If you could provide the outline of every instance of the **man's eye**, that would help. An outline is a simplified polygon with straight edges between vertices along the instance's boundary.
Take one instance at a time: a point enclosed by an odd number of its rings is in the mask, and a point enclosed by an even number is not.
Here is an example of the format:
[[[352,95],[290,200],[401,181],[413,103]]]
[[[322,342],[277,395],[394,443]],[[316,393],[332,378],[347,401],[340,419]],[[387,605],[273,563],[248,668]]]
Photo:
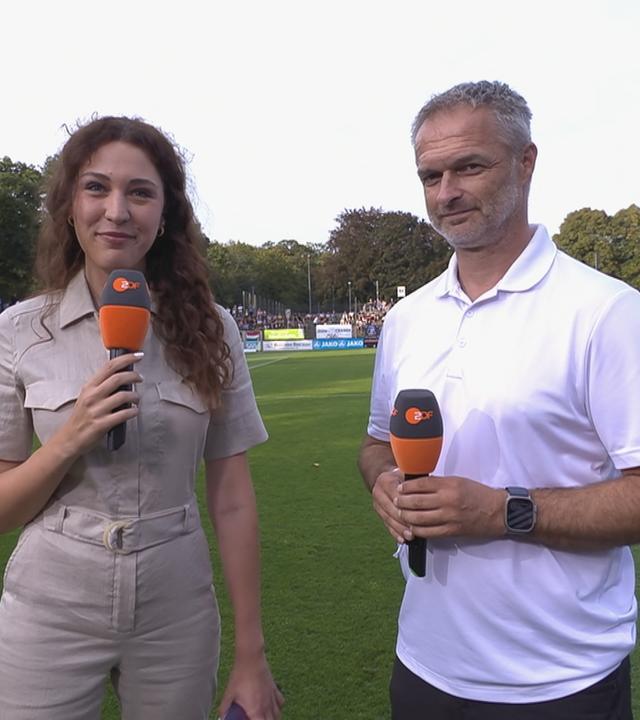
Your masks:
[[[441,175],[435,174],[430,174],[422,177],[424,187],[430,187],[436,185],[439,180]]]
[[[460,168],[459,171],[460,174],[471,175],[479,173],[482,169],[482,166],[476,163],[468,163]]]

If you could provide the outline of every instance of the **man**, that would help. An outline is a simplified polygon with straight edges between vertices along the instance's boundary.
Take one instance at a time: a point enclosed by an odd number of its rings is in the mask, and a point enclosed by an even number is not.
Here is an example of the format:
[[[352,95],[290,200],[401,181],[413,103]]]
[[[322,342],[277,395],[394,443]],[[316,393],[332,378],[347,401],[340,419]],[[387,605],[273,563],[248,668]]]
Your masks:
[[[380,518],[400,545],[399,555],[407,583],[401,610],[391,693],[393,720],[554,720],[631,719],[628,656],[635,642],[634,564],[628,545],[640,541],[640,415],[636,408],[640,392],[640,294],[625,284],[588,268],[558,251],[543,226],[528,224],[527,200],[538,151],[530,138],[530,112],[524,99],[501,82],[462,83],[430,100],[420,111],[412,128],[415,156],[430,221],[455,250],[447,271],[396,305],[387,316],[377,352],[368,429],[358,463]],[[404,481],[389,445],[389,416],[399,390],[425,387],[435,394],[443,415],[444,443],[434,475]],[[424,578],[407,571],[406,540],[428,539],[428,568]],[[519,502],[521,517],[512,517]]]

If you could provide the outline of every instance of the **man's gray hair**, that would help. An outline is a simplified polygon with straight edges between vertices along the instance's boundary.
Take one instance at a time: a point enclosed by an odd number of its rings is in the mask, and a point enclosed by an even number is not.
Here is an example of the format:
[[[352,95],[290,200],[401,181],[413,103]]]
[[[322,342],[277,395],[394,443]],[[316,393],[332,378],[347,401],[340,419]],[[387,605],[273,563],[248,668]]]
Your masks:
[[[524,98],[510,88],[507,84],[497,81],[484,81],[459,84],[439,94],[434,95],[421,109],[413,122],[411,134],[412,143],[415,149],[417,135],[425,120],[442,111],[448,111],[465,104],[471,108],[486,107],[491,109],[505,133],[505,138],[513,150],[519,151],[531,142],[530,122],[532,114]]]

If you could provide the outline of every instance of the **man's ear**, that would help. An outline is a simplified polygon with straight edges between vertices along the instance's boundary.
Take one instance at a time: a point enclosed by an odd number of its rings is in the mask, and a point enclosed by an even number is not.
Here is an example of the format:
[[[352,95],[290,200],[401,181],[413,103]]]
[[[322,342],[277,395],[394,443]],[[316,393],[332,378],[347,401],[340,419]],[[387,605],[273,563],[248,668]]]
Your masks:
[[[527,183],[530,182],[535,167],[537,156],[537,146],[533,143],[529,143],[522,152],[520,160],[523,180]]]

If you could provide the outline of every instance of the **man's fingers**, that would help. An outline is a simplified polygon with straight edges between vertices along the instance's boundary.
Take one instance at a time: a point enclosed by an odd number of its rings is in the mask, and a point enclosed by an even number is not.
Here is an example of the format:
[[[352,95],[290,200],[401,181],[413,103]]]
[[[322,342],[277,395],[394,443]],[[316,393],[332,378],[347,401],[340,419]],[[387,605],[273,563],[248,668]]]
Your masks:
[[[407,539],[405,534],[409,529],[398,516],[397,510],[393,504],[388,505],[390,509],[389,511],[385,508],[377,504],[374,504],[374,508],[382,520],[392,537],[398,542],[403,542]]]
[[[402,494],[398,495],[395,501],[396,508],[402,511],[423,510],[432,510],[442,505],[442,501],[438,494],[434,493],[424,493],[420,494]]]

